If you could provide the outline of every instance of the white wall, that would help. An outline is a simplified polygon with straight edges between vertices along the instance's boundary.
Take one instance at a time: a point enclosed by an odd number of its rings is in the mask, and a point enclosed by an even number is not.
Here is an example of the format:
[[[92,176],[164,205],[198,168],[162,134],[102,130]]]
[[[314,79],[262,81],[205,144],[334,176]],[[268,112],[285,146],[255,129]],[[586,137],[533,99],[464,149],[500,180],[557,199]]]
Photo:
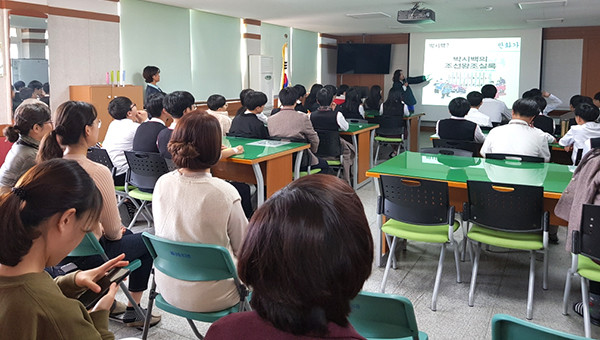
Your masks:
[[[552,93],[564,102],[558,109],[569,109],[569,101],[572,95],[581,94],[581,81],[583,57],[583,39],[565,39],[563,40],[548,40],[544,41],[543,54],[542,79],[542,89]]]

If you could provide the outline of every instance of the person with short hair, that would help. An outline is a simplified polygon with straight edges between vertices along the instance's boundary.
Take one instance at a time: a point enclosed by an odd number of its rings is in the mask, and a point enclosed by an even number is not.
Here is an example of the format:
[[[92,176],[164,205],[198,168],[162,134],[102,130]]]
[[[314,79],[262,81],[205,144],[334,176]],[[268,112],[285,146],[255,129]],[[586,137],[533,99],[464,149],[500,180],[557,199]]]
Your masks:
[[[169,115],[165,109],[164,110],[163,102],[165,95],[164,93],[153,93],[148,98],[145,109],[148,115],[149,120],[140,124],[135,133],[133,140],[133,151],[149,152],[160,153],[157,145],[158,135],[162,130],[167,128],[166,125]]]
[[[16,92],[19,92],[22,88],[26,87],[26,85],[24,81],[20,80],[14,83],[14,87]]]
[[[600,108],[600,92],[597,92],[593,97],[593,103],[595,106]]]
[[[482,104],[483,100],[483,96],[480,92],[476,91],[471,91],[473,92],[468,93],[466,98],[469,103],[471,108],[465,117],[465,119],[475,123],[481,127],[487,127],[491,128],[492,124],[489,116],[485,115],[479,111],[479,108]]]
[[[269,132],[266,126],[267,118],[263,113],[264,107],[268,100],[267,96],[263,92],[257,91],[249,91],[244,97],[244,106],[247,110],[241,114],[238,114],[232,121],[228,136],[250,138],[265,139],[269,138]]]
[[[37,97],[35,94],[35,90],[29,87],[24,87],[22,88],[21,88],[18,94],[19,98],[21,101],[22,102],[28,99],[34,98],[32,99],[37,99]]]
[[[39,99],[47,105],[49,106],[50,104],[50,91],[49,82],[47,82],[43,84],[43,90],[42,94]]]
[[[590,151],[590,146],[586,143],[589,139],[600,137],[600,123],[596,122],[600,114],[598,107],[587,103],[580,103],[575,109],[575,118],[577,125],[572,126],[566,134],[559,140],[559,144],[564,147],[567,152],[572,151],[572,155],[573,164],[576,165],[577,156],[580,149],[582,150],[582,156]]]
[[[148,99],[152,94],[157,93],[161,93],[165,94],[157,85],[158,82],[160,82],[160,69],[155,66],[146,66],[143,70],[142,77],[143,75],[144,80],[147,84],[144,96],[144,107],[145,107]]]
[[[223,136],[224,136],[229,132],[231,125],[232,119],[228,116],[228,112],[227,110],[228,104],[224,96],[218,94],[214,94],[208,97],[207,102],[208,109],[206,112],[215,117],[220,123]]]
[[[35,98],[39,98],[43,96],[43,85],[40,81],[36,80],[33,80],[28,83],[27,87],[33,89],[34,93],[33,91],[32,97]]]
[[[124,186],[126,173],[129,168],[123,151],[132,151],[134,137],[141,122],[145,121],[146,115],[137,110],[136,104],[126,97],[116,97],[108,104],[108,111],[110,115],[114,120],[110,123],[106,133],[105,138],[102,144],[106,150],[115,168],[113,178],[115,186]]]
[[[536,95],[532,97],[526,97],[524,93],[524,98],[531,98],[535,100],[538,105],[539,109],[539,113],[534,119],[532,125],[537,128],[553,136],[554,135],[555,127],[554,120],[550,117],[543,115],[542,113],[547,104],[546,100],[542,96]]]
[[[484,143],[485,138],[479,126],[475,123],[466,119],[465,117],[470,111],[471,107],[466,98],[458,97],[451,100],[448,107],[451,117],[448,119],[438,120],[436,127],[436,134],[442,139],[458,140],[473,141],[477,143]]]
[[[308,113],[307,109],[304,105],[305,99],[306,101],[307,93],[306,89],[303,85],[299,84],[297,84],[293,86],[296,91],[297,91],[298,97],[294,109],[299,112]]]
[[[102,208],[102,197],[94,182],[82,167],[74,161],[55,159],[33,166],[10,191],[0,196],[0,291],[0,327],[3,339],[114,339],[114,335],[108,330],[108,315],[118,287],[114,282],[108,292],[89,311],[76,299],[86,288],[98,292],[101,288],[95,283],[112,268],[126,265],[121,255],[92,270],[74,272],[53,280],[43,268],[54,266],[79,244],[87,231],[97,224]]]
[[[540,96],[546,101],[546,107],[542,111],[542,115],[546,115],[557,108],[562,104],[562,100],[561,100],[547,91],[543,91],[537,88],[533,88],[523,94],[523,98],[527,97],[531,97]]]
[[[506,104],[502,101],[495,99],[497,92],[497,88],[492,84],[486,84],[481,88],[481,92],[483,97],[482,103],[478,110],[489,117],[492,123],[497,123],[499,124],[503,122],[511,119],[511,112],[508,108]]]
[[[550,149],[548,143],[554,142],[554,138],[541,130],[531,126],[533,120],[540,112],[537,102],[531,98],[523,98],[516,100],[512,107],[513,112],[512,115],[513,119],[506,125],[496,127],[492,129],[486,138],[480,151],[480,153],[484,158],[487,153],[497,153],[523,155],[543,158],[545,162],[549,162],[550,158]]]
[[[372,270],[373,252],[373,241],[362,203],[352,188],[341,179],[326,175],[316,174],[295,180],[276,193],[258,209],[250,222],[238,262],[238,272],[240,279],[252,288],[251,304],[253,311],[230,314],[213,323],[206,334],[205,340],[242,339],[250,340],[261,339],[363,339],[347,320],[351,310],[350,301],[356,297]]]
[[[242,208],[240,196],[234,187],[225,181],[211,176],[210,169],[221,159],[221,137],[220,124],[214,116],[204,113],[194,113],[184,116],[176,127],[169,143],[168,148],[178,169],[164,175],[157,181],[153,195],[153,212],[155,223],[156,235],[173,241],[219,245],[228,249],[234,259],[239,254],[241,245],[246,232],[247,220]],[[189,282],[170,277],[160,271],[155,271],[155,278],[157,286],[165,300],[178,308],[193,312],[212,312],[222,310],[233,306],[239,302],[239,295],[233,280],[223,280],[212,282]]]
[[[186,91],[175,91],[166,95],[163,100],[163,108],[173,119],[173,121],[167,129],[162,129],[158,134],[156,143],[161,156],[166,159],[171,159],[171,155],[168,150],[167,146],[174,128],[180,119],[185,115],[195,110],[195,99],[193,95]]]
[[[14,125],[8,126],[3,130],[3,135],[7,137],[8,142],[14,143],[7,154],[3,164],[0,168],[0,193],[8,191],[18,180],[25,172],[35,165],[40,142],[45,135],[53,129],[50,111],[47,105],[41,102],[35,102],[21,104],[16,110],[14,116]]]

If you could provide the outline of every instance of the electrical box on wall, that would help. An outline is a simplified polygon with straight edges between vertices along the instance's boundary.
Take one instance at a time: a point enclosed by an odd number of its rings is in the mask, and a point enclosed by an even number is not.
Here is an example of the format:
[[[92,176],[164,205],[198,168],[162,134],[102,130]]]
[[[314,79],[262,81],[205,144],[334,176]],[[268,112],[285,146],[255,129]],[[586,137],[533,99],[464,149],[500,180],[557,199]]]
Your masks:
[[[259,55],[249,55],[249,87],[257,91],[261,91],[267,95],[268,100],[265,106],[265,111],[270,111],[273,107],[274,90],[273,67],[273,58],[271,57]]]

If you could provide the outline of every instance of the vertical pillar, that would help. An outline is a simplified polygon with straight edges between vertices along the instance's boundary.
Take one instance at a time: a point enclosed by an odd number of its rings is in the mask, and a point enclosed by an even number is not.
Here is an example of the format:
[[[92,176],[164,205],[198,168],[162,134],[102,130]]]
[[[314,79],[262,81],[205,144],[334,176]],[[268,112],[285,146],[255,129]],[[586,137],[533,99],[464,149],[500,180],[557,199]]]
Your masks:
[[[337,63],[337,40],[335,36],[321,33],[319,35],[319,50],[318,55],[320,59],[320,62],[318,66],[318,81],[324,85],[331,84],[337,86],[337,79],[336,75]]]
[[[47,44],[47,40],[45,37],[46,29],[42,28],[21,28],[21,35],[22,49],[21,47],[22,54],[21,58],[30,59],[46,59],[45,51]]]
[[[245,52],[242,52],[243,62],[244,67],[242,67],[243,83],[243,88],[248,88],[249,84],[248,73],[248,60],[250,55],[261,55],[261,21],[252,19],[243,19],[242,22],[243,25],[242,32],[243,45],[245,45]]]

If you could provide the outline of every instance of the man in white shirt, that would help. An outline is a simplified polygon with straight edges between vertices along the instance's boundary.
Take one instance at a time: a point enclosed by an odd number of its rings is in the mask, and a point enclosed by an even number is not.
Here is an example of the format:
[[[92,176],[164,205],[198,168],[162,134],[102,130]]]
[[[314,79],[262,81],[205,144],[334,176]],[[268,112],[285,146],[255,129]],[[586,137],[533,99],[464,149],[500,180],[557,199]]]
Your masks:
[[[492,127],[492,125],[490,117],[480,112],[479,108],[482,104],[483,96],[480,92],[476,91],[471,91],[467,96],[467,100],[471,107],[465,118],[466,119],[475,123],[481,127]]]
[[[584,143],[591,138],[595,138],[600,137],[600,123],[595,122],[600,114],[598,107],[587,103],[581,103],[575,109],[575,118],[577,125],[572,126],[568,132],[559,140],[559,144],[565,147],[565,151],[572,151],[572,156],[573,164],[575,164],[577,159],[577,154],[580,149],[583,151],[581,157],[590,150],[589,146]]]
[[[481,92],[483,96],[482,103],[478,110],[489,117],[492,123],[500,123],[503,121],[507,121],[511,119],[511,112],[508,108],[505,103],[499,100],[495,99],[496,93],[497,95],[497,90],[495,86],[491,84],[487,84],[482,87]]]
[[[550,158],[550,149],[548,143],[554,142],[554,138],[550,135],[532,126],[533,119],[539,114],[539,108],[535,100],[530,98],[518,99],[513,105],[512,119],[507,125],[499,126],[491,130],[485,140],[480,152],[483,157],[489,153],[495,153],[521,155],[537,157],[543,158],[545,162],[549,162]]]
[[[223,137],[229,132],[231,124],[232,119],[228,115],[227,109],[228,105],[224,96],[217,94],[212,94],[207,100],[207,104],[208,108],[207,113],[215,117],[219,122],[221,126]]]

